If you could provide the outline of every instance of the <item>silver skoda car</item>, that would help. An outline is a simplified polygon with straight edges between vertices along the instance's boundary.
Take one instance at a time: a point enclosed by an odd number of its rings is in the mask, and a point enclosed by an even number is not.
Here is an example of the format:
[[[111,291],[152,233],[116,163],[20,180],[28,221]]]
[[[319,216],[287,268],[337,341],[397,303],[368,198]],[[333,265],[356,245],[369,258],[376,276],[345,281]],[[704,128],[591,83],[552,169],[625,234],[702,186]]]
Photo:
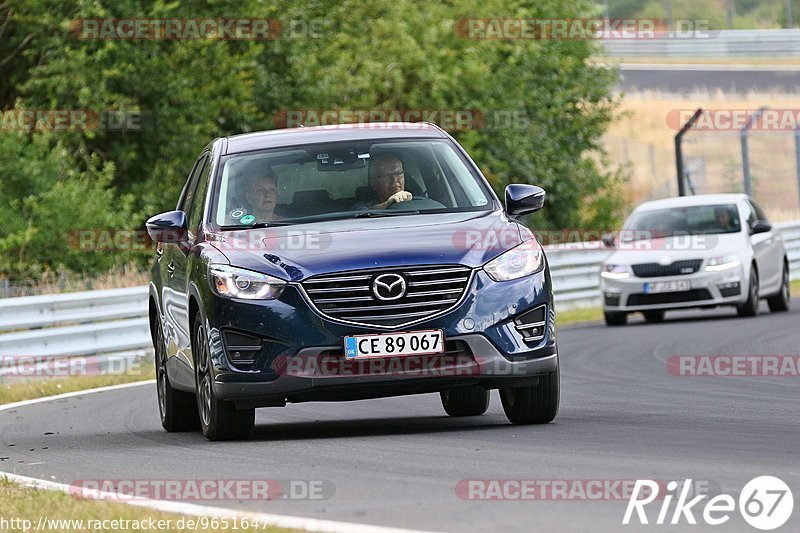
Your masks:
[[[666,310],[727,305],[736,307],[740,316],[758,315],[760,299],[766,299],[771,311],[786,311],[789,307],[789,263],[781,235],[774,230],[761,209],[749,196],[741,194],[723,194],[672,198],[644,203],[634,209],[617,238],[605,238],[606,244],[615,247],[601,271],[601,283],[605,320],[608,325],[624,325],[630,312],[641,312],[649,323],[663,320]]]

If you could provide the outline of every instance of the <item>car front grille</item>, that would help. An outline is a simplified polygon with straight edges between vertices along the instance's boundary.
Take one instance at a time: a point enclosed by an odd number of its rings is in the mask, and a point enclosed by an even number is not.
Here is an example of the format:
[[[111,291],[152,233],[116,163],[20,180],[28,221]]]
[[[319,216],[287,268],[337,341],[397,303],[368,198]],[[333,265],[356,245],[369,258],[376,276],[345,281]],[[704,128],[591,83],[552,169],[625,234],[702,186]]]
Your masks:
[[[705,289],[693,289],[693,290],[669,293],[641,294],[632,294],[628,296],[627,302],[627,306],[652,305],[661,304],[680,303],[696,301],[711,300],[712,297],[709,291]]]
[[[470,268],[460,265],[437,265],[353,271],[314,276],[301,283],[304,290],[319,313],[331,319],[367,326],[394,327],[417,322],[452,309],[462,297],[470,280],[472,272]],[[399,275],[404,281],[406,288],[405,296],[381,301],[376,295],[375,279],[388,274]],[[391,276],[388,281],[397,281],[396,276]]]
[[[694,259],[692,260],[685,260],[677,261],[669,265],[661,265],[657,263],[649,263],[632,265],[632,269],[635,276],[643,278],[688,275],[698,271],[702,263],[702,259]]]

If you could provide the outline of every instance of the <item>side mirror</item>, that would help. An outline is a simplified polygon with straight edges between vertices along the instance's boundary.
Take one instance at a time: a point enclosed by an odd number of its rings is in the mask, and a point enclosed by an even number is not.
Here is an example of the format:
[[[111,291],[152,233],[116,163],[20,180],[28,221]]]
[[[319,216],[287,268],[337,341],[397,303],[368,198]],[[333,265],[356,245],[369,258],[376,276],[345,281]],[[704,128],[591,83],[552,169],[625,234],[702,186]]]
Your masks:
[[[146,221],[146,227],[150,237],[153,241],[163,243],[179,243],[188,241],[188,225],[186,215],[184,211],[169,211],[155,216]]]
[[[610,248],[615,248],[616,246],[615,234],[613,233],[607,233],[602,235],[601,240],[605,246],[605,247]]]
[[[541,187],[524,184],[511,184],[506,187],[505,192],[505,201],[506,211],[513,216],[518,216],[539,211],[544,205],[546,192]]]
[[[750,235],[755,234],[764,233],[768,232],[772,230],[772,226],[769,222],[762,220],[757,220],[750,230]]]

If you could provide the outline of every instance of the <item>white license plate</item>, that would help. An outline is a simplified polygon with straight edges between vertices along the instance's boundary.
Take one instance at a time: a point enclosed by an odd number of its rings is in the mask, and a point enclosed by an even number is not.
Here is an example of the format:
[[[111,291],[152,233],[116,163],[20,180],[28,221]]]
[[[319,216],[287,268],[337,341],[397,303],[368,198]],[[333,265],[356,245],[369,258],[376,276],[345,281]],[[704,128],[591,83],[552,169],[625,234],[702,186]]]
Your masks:
[[[346,359],[376,357],[382,357],[435,354],[444,352],[444,336],[442,330],[428,330],[415,332],[349,336],[344,338],[344,351]]]
[[[644,284],[644,293],[647,294],[657,293],[676,292],[687,291],[691,289],[691,283],[687,280],[676,280],[678,281],[650,282]]]

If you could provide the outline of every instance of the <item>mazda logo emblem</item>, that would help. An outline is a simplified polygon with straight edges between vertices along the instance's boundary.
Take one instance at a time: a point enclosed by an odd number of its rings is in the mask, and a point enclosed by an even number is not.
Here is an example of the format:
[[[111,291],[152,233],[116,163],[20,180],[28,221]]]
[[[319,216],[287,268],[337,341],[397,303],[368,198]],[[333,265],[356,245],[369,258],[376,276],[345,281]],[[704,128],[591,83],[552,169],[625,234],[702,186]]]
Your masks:
[[[406,293],[406,281],[401,275],[392,273],[390,274],[382,274],[373,279],[372,288],[373,293],[378,300],[387,301],[401,299]]]

